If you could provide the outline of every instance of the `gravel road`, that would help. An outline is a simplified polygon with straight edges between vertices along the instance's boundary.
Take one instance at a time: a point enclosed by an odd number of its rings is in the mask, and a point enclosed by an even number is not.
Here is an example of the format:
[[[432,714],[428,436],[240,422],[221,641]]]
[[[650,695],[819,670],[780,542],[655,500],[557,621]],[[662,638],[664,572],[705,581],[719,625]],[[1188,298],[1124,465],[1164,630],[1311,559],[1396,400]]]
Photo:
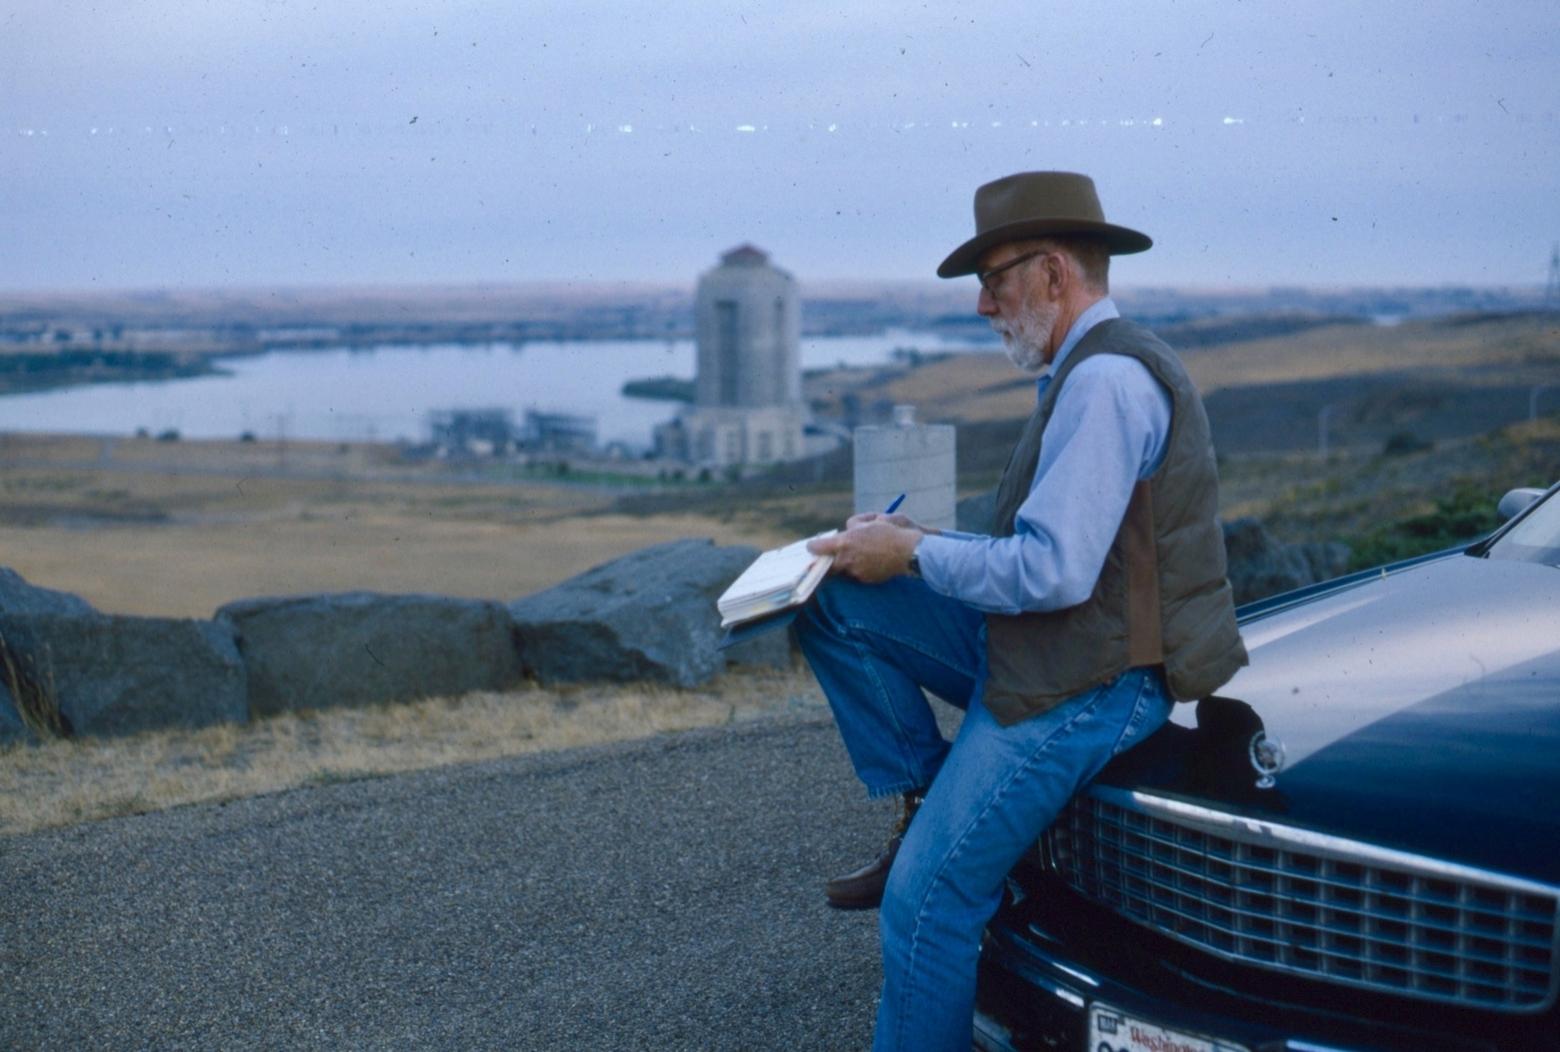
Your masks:
[[[810,713],[644,741],[325,786],[223,805],[199,806],[0,840],[0,1049],[228,1048],[853,1049],[868,1045],[878,982],[875,913],[838,914],[822,904],[823,877],[858,863],[886,832],[887,811],[864,801],[828,719]]]

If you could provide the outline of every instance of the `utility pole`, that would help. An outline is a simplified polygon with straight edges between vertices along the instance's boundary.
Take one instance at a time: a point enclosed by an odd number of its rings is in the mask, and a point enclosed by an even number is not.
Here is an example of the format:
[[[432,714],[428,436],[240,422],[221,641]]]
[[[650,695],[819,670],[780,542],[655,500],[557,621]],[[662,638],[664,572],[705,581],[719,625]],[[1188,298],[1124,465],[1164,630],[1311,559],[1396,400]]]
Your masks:
[[[277,423],[277,468],[280,473],[285,473],[287,466],[287,456],[286,451],[288,414],[278,412],[275,416]]]

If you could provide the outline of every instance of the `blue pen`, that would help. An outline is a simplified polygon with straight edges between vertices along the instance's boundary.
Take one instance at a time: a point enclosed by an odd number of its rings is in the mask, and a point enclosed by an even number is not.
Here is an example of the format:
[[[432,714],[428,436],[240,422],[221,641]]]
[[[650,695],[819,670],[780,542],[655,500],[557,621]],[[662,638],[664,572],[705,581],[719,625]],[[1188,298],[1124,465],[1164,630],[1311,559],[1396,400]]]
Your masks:
[[[901,493],[888,506],[884,514],[890,514],[894,513],[906,498],[906,493]]]

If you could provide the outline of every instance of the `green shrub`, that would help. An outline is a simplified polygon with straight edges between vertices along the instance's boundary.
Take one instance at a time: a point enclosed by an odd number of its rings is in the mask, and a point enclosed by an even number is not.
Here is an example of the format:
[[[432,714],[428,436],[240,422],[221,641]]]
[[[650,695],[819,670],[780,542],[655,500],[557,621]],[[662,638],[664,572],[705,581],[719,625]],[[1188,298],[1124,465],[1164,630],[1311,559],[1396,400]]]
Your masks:
[[[1469,543],[1493,530],[1501,522],[1496,509],[1498,496],[1472,486],[1461,486],[1449,496],[1438,501],[1434,511],[1406,518],[1378,528],[1351,543],[1350,570],[1361,569]]]
[[[1432,449],[1434,445],[1432,441],[1421,438],[1416,434],[1410,431],[1398,431],[1389,436],[1384,443],[1383,454],[1387,456],[1399,456]]]

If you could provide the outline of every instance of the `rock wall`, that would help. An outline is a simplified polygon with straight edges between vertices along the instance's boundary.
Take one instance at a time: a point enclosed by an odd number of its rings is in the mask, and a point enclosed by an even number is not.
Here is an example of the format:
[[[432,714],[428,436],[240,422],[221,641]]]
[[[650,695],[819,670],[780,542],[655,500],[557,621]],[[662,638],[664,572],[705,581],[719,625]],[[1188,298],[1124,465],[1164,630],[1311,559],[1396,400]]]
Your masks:
[[[38,730],[63,734],[114,735],[167,726],[197,727],[248,719],[243,667],[231,630],[211,621],[111,616],[98,612],[79,597],[30,585],[12,570],[0,569],[0,741],[35,740]],[[35,699],[46,699],[47,705],[29,704]],[[23,716],[23,708],[32,710],[32,720]]]
[[[23,618],[0,613],[0,634],[31,689],[50,691],[57,700],[63,728],[74,734],[111,736],[170,726],[193,728],[248,719],[243,667],[231,630],[218,623],[158,618],[118,617],[92,612],[85,614],[46,614]]]
[[[731,663],[787,667],[794,659],[789,633],[774,632],[722,653],[715,599],[758,552],[748,547],[718,547],[708,540],[682,540],[643,549],[511,604],[425,595],[340,594],[242,600],[222,607],[211,621],[113,616],[101,613],[79,597],[30,585],[14,572],[0,567],[0,743],[37,740],[39,706],[24,704],[38,696],[52,700],[58,716],[52,734],[119,735],[168,726],[199,727],[293,710],[369,705],[514,687],[523,682],[648,681],[683,687],[704,683]],[[1341,574],[1349,552],[1343,545],[1286,545],[1274,541],[1254,519],[1225,524],[1230,577],[1239,603]],[[960,527],[982,531],[990,514],[988,497],[960,503]]]
[[[341,594],[241,600],[218,609],[217,621],[230,627],[243,658],[249,712],[258,717],[291,710],[379,704],[510,688],[521,680],[512,622],[500,603],[433,596],[348,593]]]
[[[717,547],[707,540],[681,540],[645,548],[509,605],[509,612],[515,623],[520,657],[526,675],[544,683],[596,680],[627,682],[645,680],[689,688],[707,680],[723,669],[728,657],[716,648],[722,635],[714,609],[720,593],[760,552],[746,546]],[[731,656],[732,661],[776,664],[790,661],[786,634],[772,633]]]
[[[1256,519],[1242,518],[1223,523],[1228,563],[1228,572],[1237,605],[1339,576],[1347,569],[1350,553],[1349,546],[1339,543],[1289,544],[1276,541]]]
[[[46,697],[58,713],[55,734],[111,736],[170,726],[198,727],[298,710],[391,703],[484,690],[501,691],[528,681],[550,684],[595,680],[650,681],[685,687],[704,683],[732,663],[788,667],[793,657],[787,633],[775,633],[722,653],[715,599],[758,553],[749,547],[718,547],[708,540],[683,540],[638,551],[513,604],[435,596],[352,593],[247,599],[224,605],[210,621],[107,616],[76,596],[31,585],[11,570],[0,568],[0,743],[37,740],[39,720],[25,718],[10,686],[24,699]]]

